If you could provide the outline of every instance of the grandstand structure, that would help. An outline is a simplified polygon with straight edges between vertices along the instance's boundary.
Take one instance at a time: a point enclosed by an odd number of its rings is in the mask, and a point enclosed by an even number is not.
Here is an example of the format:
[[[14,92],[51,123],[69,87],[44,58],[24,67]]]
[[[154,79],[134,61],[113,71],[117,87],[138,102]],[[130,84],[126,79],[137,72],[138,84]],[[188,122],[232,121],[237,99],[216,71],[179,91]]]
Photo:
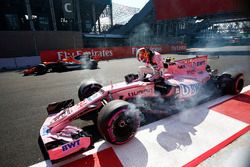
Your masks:
[[[103,11],[109,11],[105,13],[110,15],[111,24],[112,26],[112,1],[110,0],[2,0],[1,3],[1,8],[0,23],[1,25],[0,30],[15,31],[74,31],[80,31],[85,33],[93,31],[95,32],[99,30],[96,29],[96,23],[99,19],[101,14],[103,14]]]
[[[106,8],[100,16],[100,25],[98,21],[96,24],[97,27],[101,26],[100,29],[98,27],[97,30],[100,30],[95,33],[94,32],[88,33],[84,33],[83,35],[84,37],[85,47],[103,47],[122,46],[126,46],[130,44],[128,43],[127,42],[128,36],[127,34],[117,33],[113,33],[113,30],[119,29],[124,27],[130,20],[135,14],[139,13],[140,9],[119,4],[115,3],[112,3],[112,16],[113,20],[112,25],[111,27],[111,23],[110,14],[108,14],[111,10],[107,10],[110,8]]]
[[[248,0],[219,0],[221,1],[213,0],[205,0],[201,1],[197,0],[188,1],[176,0],[150,0],[139,13],[135,15],[127,24],[112,31],[113,34],[124,34],[128,35],[128,43],[131,45],[145,45],[160,44],[184,42],[189,46],[199,47],[210,46],[217,46],[229,44],[250,44],[250,16],[248,10],[250,7]]]

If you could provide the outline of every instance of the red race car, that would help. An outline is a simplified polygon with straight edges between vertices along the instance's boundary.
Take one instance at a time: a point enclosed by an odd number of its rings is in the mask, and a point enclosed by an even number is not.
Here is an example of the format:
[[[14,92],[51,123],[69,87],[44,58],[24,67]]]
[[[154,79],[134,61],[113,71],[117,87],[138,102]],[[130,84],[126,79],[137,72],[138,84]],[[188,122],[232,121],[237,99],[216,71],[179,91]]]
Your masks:
[[[125,81],[118,83],[109,85],[104,87],[98,83],[85,83],[81,85],[78,91],[78,96],[81,101],[77,104],[74,104],[73,99],[49,104],[47,108],[48,115],[40,130],[41,141],[45,147],[50,159],[55,160],[65,157],[78,151],[91,149],[93,145],[93,136],[87,133],[81,128],[72,125],[72,122],[77,119],[89,120],[93,120],[96,125],[101,136],[107,141],[113,144],[120,145],[128,142],[134,137],[141,122],[141,114],[146,111],[159,107],[163,110],[177,109],[181,106],[196,100],[196,104],[203,100],[215,95],[230,94],[239,94],[244,85],[244,79],[242,74],[234,74],[236,75],[226,74],[218,75],[207,66],[207,56],[203,56],[193,58],[175,61],[167,61],[164,66],[168,69],[163,78],[153,81],[149,81],[147,75],[142,82],[137,80],[137,74],[130,74],[125,76]],[[148,105],[155,102],[159,105]]]
[[[33,74],[40,75],[47,73],[49,71],[62,72],[62,71],[78,69],[96,69],[98,65],[98,61],[95,60],[90,57],[92,56],[86,55],[77,55],[79,56],[65,58],[56,62],[43,62],[43,63],[33,67],[27,69],[23,71],[24,76]]]

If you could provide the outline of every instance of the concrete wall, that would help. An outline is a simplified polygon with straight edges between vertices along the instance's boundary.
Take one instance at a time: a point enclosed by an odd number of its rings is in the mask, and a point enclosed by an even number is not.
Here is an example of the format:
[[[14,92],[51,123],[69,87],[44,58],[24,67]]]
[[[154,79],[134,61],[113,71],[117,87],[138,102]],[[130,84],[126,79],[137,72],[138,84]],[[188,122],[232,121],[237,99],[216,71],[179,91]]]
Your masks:
[[[23,67],[35,64],[40,63],[39,52],[46,50],[58,50],[65,49],[82,48],[83,44],[82,37],[80,32],[58,31],[38,31],[34,32],[30,31],[17,31],[19,32],[11,31],[0,31],[0,68],[13,68]]]

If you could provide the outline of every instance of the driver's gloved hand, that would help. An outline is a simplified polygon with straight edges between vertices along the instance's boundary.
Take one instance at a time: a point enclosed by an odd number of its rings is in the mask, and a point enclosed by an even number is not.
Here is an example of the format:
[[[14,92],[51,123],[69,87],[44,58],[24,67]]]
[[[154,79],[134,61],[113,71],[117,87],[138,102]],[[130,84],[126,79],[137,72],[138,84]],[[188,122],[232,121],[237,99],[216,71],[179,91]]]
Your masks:
[[[155,79],[154,75],[152,78],[151,76],[148,80],[151,82],[153,82]]]
[[[136,82],[134,81],[138,80],[139,77],[138,74],[129,74],[125,76],[125,80],[127,83]]]

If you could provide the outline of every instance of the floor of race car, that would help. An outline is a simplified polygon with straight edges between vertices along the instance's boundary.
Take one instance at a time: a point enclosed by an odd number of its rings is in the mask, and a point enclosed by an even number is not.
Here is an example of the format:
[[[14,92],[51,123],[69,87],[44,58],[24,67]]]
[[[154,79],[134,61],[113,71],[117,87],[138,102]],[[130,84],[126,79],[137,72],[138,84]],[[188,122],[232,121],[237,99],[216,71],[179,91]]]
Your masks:
[[[71,167],[69,166],[106,166],[110,167],[113,166],[117,167],[122,166],[128,167],[133,166],[133,167],[154,166],[160,167],[173,166],[195,166],[199,164],[250,130],[250,85],[245,87],[240,95],[234,96],[224,96],[210,101],[193,108],[188,109],[179,113],[152,123],[142,127],[140,129],[133,140],[126,144],[118,146],[111,145],[104,141],[102,141],[95,143],[95,148],[93,149],[60,162],[52,165],[57,166]],[[50,166],[52,162],[48,161],[44,161],[33,166]],[[250,160],[246,156],[245,160]]]

